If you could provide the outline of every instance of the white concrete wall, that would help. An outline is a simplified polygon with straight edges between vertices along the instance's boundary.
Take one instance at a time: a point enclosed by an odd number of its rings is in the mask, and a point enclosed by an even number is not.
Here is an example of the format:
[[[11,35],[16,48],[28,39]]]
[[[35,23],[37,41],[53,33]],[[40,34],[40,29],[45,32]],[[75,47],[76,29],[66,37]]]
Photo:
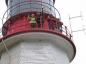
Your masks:
[[[19,44],[10,49],[9,51],[10,55],[9,53],[10,57],[10,59],[7,53],[6,52],[2,54],[0,62],[2,62],[0,64],[65,64],[69,64],[69,60],[65,52],[64,52],[57,47],[57,49],[54,45],[50,44],[53,42],[49,42],[45,41],[46,42],[39,41],[41,42],[22,42]],[[9,62],[10,60],[10,63]]]
[[[1,61],[1,64],[21,64],[19,63],[20,61],[19,60],[20,60],[20,45],[14,46],[13,48],[9,50],[9,55],[8,55],[8,53],[6,52],[5,53],[2,53],[1,60],[0,61]],[[9,55],[11,55],[9,56]]]

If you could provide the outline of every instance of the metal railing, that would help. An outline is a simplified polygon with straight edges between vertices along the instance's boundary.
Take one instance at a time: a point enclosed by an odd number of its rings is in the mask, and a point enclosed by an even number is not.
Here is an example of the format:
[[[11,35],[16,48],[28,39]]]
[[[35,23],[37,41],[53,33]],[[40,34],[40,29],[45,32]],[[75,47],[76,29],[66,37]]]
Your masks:
[[[21,2],[11,6],[11,7],[6,10],[6,12],[4,14],[2,19],[2,24],[4,24],[6,20],[8,20],[9,18],[16,15],[20,13],[23,13],[23,12],[34,12],[34,9],[36,11],[36,10],[40,10],[40,13],[42,11],[42,8],[43,8],[43,12],[48,13],[48,14],[52,14],[54,17],[61,19],[61,17],[59,11],[55,7],[49,4],[49,3],[41,2],[42,1],[28,2],[28,1]],[[27,6],[29,4],[33,5],[33,4],[36,4],[41,6],[41,8],[38,7],[30,7],[30,8],[28,8],[29,7],[24,8],[15,12],[14,10],[18,8],[19,9],[20,7],[22,7],[22,6]],[[12,10],[13,12],[11,13]],[[46,9],[48,9],[48,11]],[[48,7],[48,6],[50,6]],[[50,7],[52,7],[50,8]],[[45,8],[47,8],[45,9]],[[33,9],[31,10],[31,9]],[[44,5],[45,4],[45,5]],[[51,8],[52,8],[52,9]],[[27,10],[27,11],[26,11]],[[39,12],[39,11],[38,12]]]
[[[65,27],[63,24],[62,29],[62,34],[66,35],[68,38],[72,39],[72,37],[71,33],[68,29],[66,25]]]
[[[9,12],[15,10],[16,8],[20,8],[21,6],[24,6],[29,4],[38,4],[38,5],[42,5],[42,7],[45,7],[48,8],[50,10],[50,12],[52,12],[52,13],[48,13],[54,16],[54,17],[61,19],[61,17],[59,11],[53,6],[47,3],[44,2],[36,1],[36,2],[28,2],[28,1],[21,2],[16,4],[7,9],[6,12],[4,14],[2,19],[2,24],[4,24],[5,23],[5,21],[8,21],[9,18],[10,18],[11,16],[10,16],[11,14]],[[62,27],[62,32],[60,32],[59,30],[55,29],[54,31],[61,33],[71,39],[71,35],[69,31],[66,26],[63,25]],[[24,8],[18,11],[17,11],[17,14],[23,13],[23,12],[31,12],[31,11],[34,12],[33,10],[31,10],[31,8]],[[42,8],[38,8],[36,7],[34,8],[34,7],[32,7],[34,10],[41,10],[42,11]],[[50,10],[50,8],[47,6],[42,4],[46,4],[48,5],[54,9],[54,11]],[[21,26],[16,26],[16,27],[24,27],[25,25],[21,25]],[[43,12],[47,13],[48,11],[46,11],[44,8]],[[11,31],[15,29],[15,27],[14,28],[11,28],[11,30],[8,31]],[[15,16],[16,11],[15,13],[13,13],[13,16]],[[50,30],[50,29],[45,29],[45,30]],[[57,14],[58,16],[55,15]],[[36,3],[39,2],[39,3]],[[57,11],[55,12],[55,11]],[[58,12],[56,13],[56,12]],[[52,13],[54,13],[52,14]],[[40,4],[39,4],[40,3]],[[39,12],[39,11],[38,11]],[[27,26],[27,25],[26,25]],[[49,27],[49,26],[48,26]],[[21,28],[20,28],[21,29]],[[40,29],[41,29],[41,28]]]
[[[46,31],[47,30],[48,31],[59,33],[64,35],[70,39],[72,39],[72,37],[69,30],[67,29],[67,27],[63,25],[62,25],[61,29],[59,29],[54,26],[54,29],[49,29],[49,25],[46,26],[46,28],[44,28],[44,26],[42,27],[42,24],[41,24],[41,27],[38,27],[38,24],[36,24],[36,27],[33,28],[31,28],[30,24],[25,23],[21,25],[15,25],[9,29],[9,28],[7,32],[8,32],[6,35],[12,34],[11,33],[21,32],[22,31],[32,30],[33,29],[33,30],[39,30],[40,31],[40,30],[43,30]],[[51,27],[53,27],[52,25]],[[57,26],[58,27],[58,25]],[[10,33],[8,34],[8,33]],[[29,26],[29,27],[28,27]],[[5,28],[4,29],[5,29]]]

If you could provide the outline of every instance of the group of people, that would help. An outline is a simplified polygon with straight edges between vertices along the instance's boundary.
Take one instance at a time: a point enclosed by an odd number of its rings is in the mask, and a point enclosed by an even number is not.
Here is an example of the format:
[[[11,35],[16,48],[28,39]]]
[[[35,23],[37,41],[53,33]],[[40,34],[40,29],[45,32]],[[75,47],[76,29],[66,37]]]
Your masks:
[[[48,22],[49,29],[55,30],[55,29],[61,32],[62,32],[62,27],[63,23],[59,20],[61,19],[57,19],[52,16],[48,16],[47,20]]]
[[[32,13],[31,15],[28,15],[29,22],[32,28],[35,28],[37,24],[38,28],[42,28],[41,27],[43,28],[44,22],[45,20],[43,19],[45,19],[43,15],[41,13],[37,13],[37,15],[36,15]],[[60,31],[61,33],[62,31],[62,27],[63,23],[61,22],[60,21],[60,20],[55,18],[51,15],[47,15],[47,20],[49,29],[52,30],[50,29],[55,30],[56,29]],[[36,18],[36,16],[37,16],[37,17]]]

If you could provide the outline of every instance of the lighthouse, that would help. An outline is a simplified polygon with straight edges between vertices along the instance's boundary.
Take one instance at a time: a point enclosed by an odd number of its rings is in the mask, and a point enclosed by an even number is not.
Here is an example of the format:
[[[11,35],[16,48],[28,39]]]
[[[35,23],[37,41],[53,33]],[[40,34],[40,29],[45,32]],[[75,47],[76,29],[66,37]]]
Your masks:
[[[3,24],[2,29],[2,33],[3,37],[0,40],[0,64],[68,64],[74,59],[76,52],[76,48],[72,40],[72,38],[71,34],[68,30],[66,26],[65,27],[62,21],[61,22],[61,17],[59,11],[54,7],[55,1],[56,0],[4,0],[6,1],[7,9],[3,16],[2,21]]]

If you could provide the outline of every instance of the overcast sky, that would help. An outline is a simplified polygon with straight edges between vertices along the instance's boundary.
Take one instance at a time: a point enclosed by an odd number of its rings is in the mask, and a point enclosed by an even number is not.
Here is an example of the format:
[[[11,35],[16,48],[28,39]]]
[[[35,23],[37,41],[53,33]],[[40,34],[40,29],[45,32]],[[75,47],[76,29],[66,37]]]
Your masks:
[[[69,15],[70,17],[81,16],[79,15],[83,16],[79,18],[80,17],[73,19],[70,20],[72,28],[72,31],[81,30],[85,28],[86,29],[86,6],[85,8],[86,4],[85,0],[56,0],[56,2],[55,6],[59,11],[61,15],[61,21],[63,21],[65,25],[69,26],[70,28],[69,23]],[[85,64],[86,62],[86,49],[85,51],[86,47],[86,30],[85,31],[73,32],[73,39],[76,46],[77,50],[75,58],[71,63],[72,64]],[[1,19],[6,9],[5,1],[4,0],[0,0],[0,22],[2,22]],[[0,23],[0,28],[2,25],[2,23]]]
[[[85,8],[86,4],[86,0],[56,0],[56,5],[55,6],[60,12],[62,20],[65,24],[65,25],[69,23],[69,15],[70,17],[81,16],[79,15],[83,16],[79,18],[80,17],[73,19],[70,20],[72,28],[72,32],[73,31],[79,30],[86,29],[86,7]],[[77,50],[75,59],[70,63],[72,64],[85,64],[86,62],[86,49],[85,51],[86,47],[86,30],[85,31],[73,32],[73,39],[76,46],[76,48]]]

